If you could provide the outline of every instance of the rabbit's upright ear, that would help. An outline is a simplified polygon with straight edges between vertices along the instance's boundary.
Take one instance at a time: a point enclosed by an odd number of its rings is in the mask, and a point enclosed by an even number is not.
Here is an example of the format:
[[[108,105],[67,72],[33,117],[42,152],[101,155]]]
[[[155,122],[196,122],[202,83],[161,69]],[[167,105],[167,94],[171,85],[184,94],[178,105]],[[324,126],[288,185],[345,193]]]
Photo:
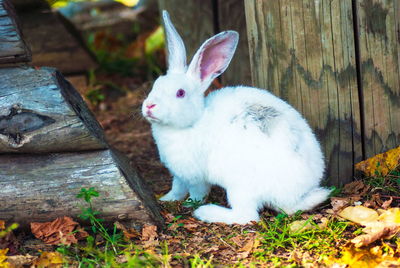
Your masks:
[[[226,31],[216,35],[205,41],[196,53],[193,58],[188,68],[188,74],[189,74],[196,79],[200,79],[201,83],[211,83],[213,79],[217,77],[222,73],[223,73],[228,66],[233,56],[237,46],[239,36],[237,32],[233,31]]]
[[[186,52],[184,44],[182,39],[176,30],[171,21],[169,15],[167,11],[163,10],[162,14],[165,28],[166,34],[168,53],[168,72],[177,73],[181,73],[186,71]]]

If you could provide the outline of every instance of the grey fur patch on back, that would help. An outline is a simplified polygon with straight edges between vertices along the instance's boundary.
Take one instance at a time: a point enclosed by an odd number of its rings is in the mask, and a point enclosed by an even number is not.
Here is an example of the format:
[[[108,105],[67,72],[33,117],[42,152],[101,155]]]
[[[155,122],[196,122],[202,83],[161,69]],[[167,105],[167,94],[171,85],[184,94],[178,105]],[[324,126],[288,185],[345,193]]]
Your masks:
[[[247,129],[247,124],[253,124],[257,125],[260,130],[265,133],[269,135],[272,125],[273,127],[274,122],[273,122],[275,118],[281,115],[281,113],[273,107],[269,106],[265,106],[260,104],[252,104],[246,107],[246,108],[240,115],[236,116],[232,119],[232,123],[239,118],[243,120],[244,128]]]

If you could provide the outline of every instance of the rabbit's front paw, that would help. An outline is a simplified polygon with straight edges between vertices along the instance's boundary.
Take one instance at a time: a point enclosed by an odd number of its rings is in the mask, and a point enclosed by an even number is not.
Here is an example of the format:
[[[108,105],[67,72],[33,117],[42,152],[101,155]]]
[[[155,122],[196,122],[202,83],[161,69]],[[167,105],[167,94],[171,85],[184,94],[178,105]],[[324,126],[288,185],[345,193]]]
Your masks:
[[[239,224],[244,224],[248,223],[252,221],[259,221],[259,216],[257,210],[251,211],[247,211],[245,212],[241,210],[234,210],[211,204],[202,206],[194,211],[194,216],[202,221],[209,222],[222,222],[228,224],[238,223]]]
[[[171,191],[170,192],[158,199],[161,201],[178,201],[183,200],[186,195],[182,195],[184,196],[175,193]]]

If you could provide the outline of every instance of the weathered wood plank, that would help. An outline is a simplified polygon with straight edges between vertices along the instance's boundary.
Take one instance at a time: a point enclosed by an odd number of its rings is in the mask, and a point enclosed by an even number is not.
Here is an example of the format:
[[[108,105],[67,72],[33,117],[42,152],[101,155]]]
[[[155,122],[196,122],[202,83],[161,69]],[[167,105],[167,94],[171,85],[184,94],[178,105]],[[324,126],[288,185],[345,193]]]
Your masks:
[[[75,74],[85,72],[90,69],[96,67],[97,65],[93,57],[86,47],[80,35],[72,24],[56,11],[33,10],[19,13],[18,14],[21,21],[22,31],[27,42],[31,45],[32,53],[32,64],[36,66],[47,66],[56,68],[65,75],[68,74]]]
[[[228,68],[221,77],[221,81],[224,85],[237,85],[242,84],[247,85],[251,83],[250,63],[248,56],[248,48],[245,17],[243,11],[243,1],[237,0],[197,0],[193,1],[179,0],[158,0],[160,10],[167,10],[170,14],[171,20],[184,41],[186,48],[189,62],[194,54],[203,42],[215,34],[219,31],[228,30],[235,30],[239,32],[240,36],[238,47],[234,57]]]
[[[0,63],[6,63],[25,62],[30,61],[31,57],[30,51],[23,39],[21,32],[19,28],[18,21],[15,11],[12,5],[9,0],[0,0]]]
[[[398,1],[386,0],[365,0],[363,1],[357,1],[358,24],[360,55],[361,75],[362,79],[363,101],[365,125],[365,151],[366,157],[370,157],[374,155],[395,147],[400,144],[400,46],[399,48],[400,41],[399,22],[400,10]]]
[[[100,193],[100,197],[93,200],[94,209],[101,212],[101,217],[110,222],[118,220],[127,222],[136,227],[145,224],[156,224],[161,226],[162,220],[155,199],[130,166],[127,160],[110,150],[101,150],[88,152],[30,155],[22,154],[0,155],[0,218],[9,222],[18,222],[25,226],[34,221],[47,221],[62,216],[69,216],[75,218],[81,211],[82,201],[77,199],[76,195],[82,187],[87,188],[93,187]]]
[[[203,0],[201,1],[197,0],[193,1],[179,0],[158,0],[160,10],[167,10],[175,27],[185,43],[189,63],[193,56],[193,55],[204,41],[209,38],[215,33],[214,24],[214,18],[212,0]]]
[[[107,148],[103,131],[78,93],[57,71],[51,68],[41,68],[19,67],[17,68],[6,68],[0,69],[0,115],[0,153],[10,152],[29,153],[72,151],[90,150]]]
[[[330,184],[339,185],[352,180],[353,164],[361,159],[362,155],[361,144],[361,135],[355,62],[354,39],[351,0],[327,0],[313,1],[309,0],[293,1],[288,0],[280,1],[253,1],[244,1],[245,6],[253,81],[256,86],[267,89],[288,101],[302,113],[314,129],[323,147],[325,153],[327,166],[327,178]]]
[[[248,43],[247,36],[246,20],[244,10],[244,1],[238,0],[217,0],[218,24],[219,31],[230,30],[236,30],[239,34],[239,41],[236,52],[228,68],[222,76],[222,85],[251,85],[251,79],[250,64]]]

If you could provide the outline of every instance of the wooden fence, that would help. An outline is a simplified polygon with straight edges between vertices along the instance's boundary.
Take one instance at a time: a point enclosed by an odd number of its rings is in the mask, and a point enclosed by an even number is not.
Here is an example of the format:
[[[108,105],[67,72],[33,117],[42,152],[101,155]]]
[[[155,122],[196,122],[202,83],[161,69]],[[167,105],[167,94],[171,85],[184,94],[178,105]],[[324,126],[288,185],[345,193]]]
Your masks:
[[[242,40],[237,53],[223,80],[224,85],[247,84],[267,89],[286,100],[299,110],[307,119],[314,129],[324,149],[327,166],[327,179],[329,184],[338,185],[351,181],[353,177],[353,167],[356,162],[396,146],[400,145],[400,3],[396,0],[217,0],[195,0],[191,1],[177,0],[159,0],[160,8],[170,10],[172,18],[188,47],[189,53],[193,53],[204,40],[216,32],[225,29],[234,29],[239,31]],[[247,79],[251,75],[252,83]]]

